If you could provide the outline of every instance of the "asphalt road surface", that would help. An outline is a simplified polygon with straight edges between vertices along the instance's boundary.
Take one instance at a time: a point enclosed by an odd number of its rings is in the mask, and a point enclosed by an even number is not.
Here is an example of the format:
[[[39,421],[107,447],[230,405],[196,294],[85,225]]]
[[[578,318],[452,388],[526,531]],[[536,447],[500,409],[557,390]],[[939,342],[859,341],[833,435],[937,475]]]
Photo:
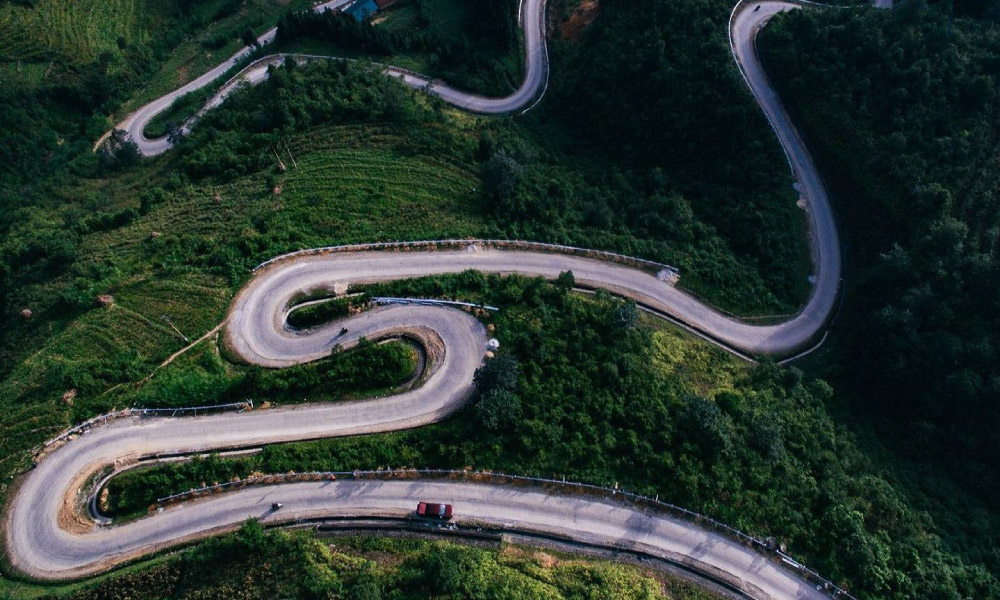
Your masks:
[[[7,509],[4,533],[8,560],[17,570],[35,578],[56,580],[84,576],[179,543],[234,528],[251,516],[270,522],[316,516],[400,516],[410,514],[419,500],[452,502],[459,521],[483,522],[515,530],[558,534],[583,542],[642,551],[677,561],[726,580],[754,598],[794,599],[826,597],[780,564],[743,546],[690,523],[604,501],[581,497],[562,497],[522,488],[463,483],[420,481],[339,481],[250,488],[175,506],[125,525],[98,528],[81,516],[79,497],[83,482],[104,467],[127,464],[140,456],[207,451],[289,441],[415,428],[442,419],[462,404],[473,390],[472,376],[486,352],[486,333],[481,324],[465,312],[451,308],[416,306],[384,307],[304,333],[289,330],[285,321],[290,300],[301,292],[342,284],[388,280],[474,268],[489,272],[513,272],[551,277],[572,269],[579,283],[608,289],[674,315],[724,343],[749,352],[782,354],[800,349],[820,332],[833,306],[840,273],[839,247],[828,200],[811,160],[757,62],[753,46],[755,31],[772,15],[795,5],[771,1],[735,13],[731,29],[734,52],[754,93],[778,134],[808,203],[817,276],[811,297],[799,315],[785,323],[757,327],[726,317],[643,271],[596,260],[558,254],[495,250],[394,253],[383,252],[341,253],[283,260],[261,270],[234,301],[224,333],[228,350],[250,363],[279,367],[319,358],[335,344],[350,346],[362,335],[372,338],[409,331],[439,352],[421,387],[387,398],[328,405],[314,405],[194,418],[131,418],[94,428],[51,452],[19,480]],[[529,62],[528,79],[514,100],[488,100],[453,92],[471,109],[509,111],[531,102],[547,74],[541,28],[543,0],[527,0],[524,9]],[[268,510],[274,501],[287,505],[279,513]]]

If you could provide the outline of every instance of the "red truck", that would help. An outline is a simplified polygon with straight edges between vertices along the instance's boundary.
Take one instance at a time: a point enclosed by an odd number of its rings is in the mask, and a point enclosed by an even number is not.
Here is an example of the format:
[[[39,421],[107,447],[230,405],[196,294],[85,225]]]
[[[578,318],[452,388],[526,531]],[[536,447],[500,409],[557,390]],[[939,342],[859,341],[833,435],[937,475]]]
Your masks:
[[[451,519],[453,515],[453,507],[449,504],[443,504],[423,502],[419,502],[416,511],[419,516],[424,517],[445,520]]]

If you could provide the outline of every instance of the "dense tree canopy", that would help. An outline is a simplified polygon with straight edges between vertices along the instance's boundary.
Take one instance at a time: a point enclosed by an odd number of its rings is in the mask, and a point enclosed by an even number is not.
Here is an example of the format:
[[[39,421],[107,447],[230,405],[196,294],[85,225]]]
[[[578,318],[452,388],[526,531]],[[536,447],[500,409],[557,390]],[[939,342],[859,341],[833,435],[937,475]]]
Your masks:
[[[796,105],[808,131],[846,183],[841,206],[862,268],[856,273],[860,325],[852,338],[857,362],[849,367],[856,376],[863,397],[903,423],[913,437],[913,448],[988,465],[986,487],[997,493],[1000,468],[1000,359],[1000,203],[1000,172],[994,151],[1000,136],[998,83],[1000,79],[1000,25],[953,17],[946,6],[930,7],[922,0],[909,0],[893,11],[799,11],[786,15],[767,28],[761,44],[771,73]]]

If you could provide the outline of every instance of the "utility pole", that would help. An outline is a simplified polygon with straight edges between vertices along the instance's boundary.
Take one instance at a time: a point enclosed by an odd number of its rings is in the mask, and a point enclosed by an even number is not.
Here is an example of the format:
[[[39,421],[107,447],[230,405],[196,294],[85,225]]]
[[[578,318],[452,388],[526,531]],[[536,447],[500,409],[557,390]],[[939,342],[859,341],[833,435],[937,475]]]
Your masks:
[[[283,141],[286,150],[290,157],[294,167],[295,167],[297,171],[297,164],[287,144],[287,141]]]
[[[170,318],[166,315],[162,315],[162,320],[166,322],[186,343],[190,343],[190,341],[173,323]]]

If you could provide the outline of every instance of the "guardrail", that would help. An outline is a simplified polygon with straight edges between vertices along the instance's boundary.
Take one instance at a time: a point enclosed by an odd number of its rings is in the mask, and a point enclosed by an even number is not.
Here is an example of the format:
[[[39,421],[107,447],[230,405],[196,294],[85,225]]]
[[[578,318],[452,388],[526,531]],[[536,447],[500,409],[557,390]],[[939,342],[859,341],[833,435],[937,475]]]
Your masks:
[[[122,418],[134,416],[168,415],[172,417],[190,415],[196,416],[200,413],[215,412],[223,412],[229,410],[236,410],[240,412],[253,409],[253,401],[248,398],[248,401],[195,407],[167,408],[141,408],[133,407],[96,416],[66,430],[37,447],[35,454],[42,450],[75,434],[81,434],[94,427]]]
[[[641,506],[651,507],[671,516],[679,517],[699,525],[708,525],[731,539],[775,558],[794,570],[804,579],[816,585],[817,590],[824,591],[834,599],[857,600],[853,595],[780,550],[773,541],[762,540],[712,518],[676,505],[655,498],[618,489],[577,482],[486,471],[467,471],[428,469],[397,469],[393,470],[359,470],[276,474],[233,481],[197,488],[157,499],[157,504],[162,506],[251,486],[329,480],[340,478],[367,479],[401,479],[421,477],[460,478],[467,479],[480,483],[489,482],[530,483],[572,491],[579,491]]]
[[[55,443],[61,441],[74,434],[80,433],[93,427],[99,425],[127,416],[131,415],[131,409],[126,409],[96,416],[66,430],[55,437],[43,443],[41,449],[46,448]]]
[[[380,250],[396,250],[400,251],[415,250],[460,249],[499,248],[553,252],[606,260],[631,266],[672,274],[675,282],[680,276],[679,269],[667,264],[607,251],[588,249],[565,245],[528,241],[489,239],[447,239],[441,240],[379,242],[341,245],[299,250],[277,256],[261,263],[251,271],[254,272],[275,263],[297,257],[326,254]]]
[[[164,415],[169,413],[170,416],[183,416],[189,414],[196,416],[200,413],[204,414],[211,412],[223,412],[229,410],[238,410],[238,412],[242,412],[253,409],[253,401],[249,399],[243,402],[239,402],[195,407],[169,408],[135,408],[129,409],[133,415],[141,416],[154,415]]]
[[[372,297],[371,302],[381,305],[416,305],[439,306],[452,306],[483,309],[495,312],[500,310],[496,307],[480,304],[458,301],[454,301],[425,298],[408,298],[386,297]]]

